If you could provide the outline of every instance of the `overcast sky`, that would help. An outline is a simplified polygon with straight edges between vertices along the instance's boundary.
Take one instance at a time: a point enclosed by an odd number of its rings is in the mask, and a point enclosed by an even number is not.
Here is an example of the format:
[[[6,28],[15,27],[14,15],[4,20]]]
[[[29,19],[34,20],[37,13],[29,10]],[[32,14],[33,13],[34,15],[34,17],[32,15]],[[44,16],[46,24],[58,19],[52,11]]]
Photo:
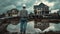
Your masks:
[[[43,3],[50,7],[49,9],[51,10],[56,10],[60,9],[60,2],[59,4],[60,0],[0,0],[0,13],[7,12],[5,11],[9,10],[13,8],[16,8],[20,10],[21,9],[23,4],[26,4],[27,8],[27,9],[29,12],[33,12],[33,8],[34,4],[38,4],[42,2]],[[51,11],[53,12],[55,11]]]

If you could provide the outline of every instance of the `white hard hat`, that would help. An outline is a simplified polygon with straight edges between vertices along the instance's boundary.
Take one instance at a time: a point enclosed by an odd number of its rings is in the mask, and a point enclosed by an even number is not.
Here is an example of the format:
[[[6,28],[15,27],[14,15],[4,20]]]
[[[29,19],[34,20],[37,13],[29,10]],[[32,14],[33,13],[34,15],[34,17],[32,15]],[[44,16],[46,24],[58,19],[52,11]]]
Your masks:
[[[26,7],[25,3],[24,5],[23,3],[23,7]]]

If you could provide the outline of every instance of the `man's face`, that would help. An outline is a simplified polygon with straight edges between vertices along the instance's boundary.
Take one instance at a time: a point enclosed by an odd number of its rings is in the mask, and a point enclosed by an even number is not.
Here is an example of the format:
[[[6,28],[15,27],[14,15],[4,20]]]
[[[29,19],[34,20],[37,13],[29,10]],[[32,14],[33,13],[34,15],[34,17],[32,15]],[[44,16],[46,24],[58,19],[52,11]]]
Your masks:
[[[26,9],[26,7],[23,7],[23,9]]]

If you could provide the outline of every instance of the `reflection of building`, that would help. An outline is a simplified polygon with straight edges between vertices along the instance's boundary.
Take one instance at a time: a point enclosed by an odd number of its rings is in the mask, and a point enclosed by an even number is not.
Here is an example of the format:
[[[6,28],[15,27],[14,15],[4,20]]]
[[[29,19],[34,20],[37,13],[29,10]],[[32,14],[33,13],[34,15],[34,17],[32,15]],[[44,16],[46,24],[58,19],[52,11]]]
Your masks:
[[[35,28],[38,28],[42,30],[47,29],[45,28],[49,27],[49,23],[43,22],[38,22],[35,24]]]
[[[42,3],[38,5],[35,5],[34,7],[34,11],[35,15],[39,16],[40,15],[41,16],[42,14],[42,16],[47,15],[49,15],[49,7],[46,5]],[[49,27],[49,23],[43,22],[45,21],[41,22],[36,21],[37,20],[39,19],[40,20],[39,18],[35,18],[35,24],[35,28],[38,28],[42,30],[47,29],[45,28]],[[41,18],[42,17],[40,17],[40,18]]]
[[[49,7],[46,5],[42,3],[38,5],[36,5],[34,6],[34,10],[35,14],[46,15],[50,14],[49,13]]]

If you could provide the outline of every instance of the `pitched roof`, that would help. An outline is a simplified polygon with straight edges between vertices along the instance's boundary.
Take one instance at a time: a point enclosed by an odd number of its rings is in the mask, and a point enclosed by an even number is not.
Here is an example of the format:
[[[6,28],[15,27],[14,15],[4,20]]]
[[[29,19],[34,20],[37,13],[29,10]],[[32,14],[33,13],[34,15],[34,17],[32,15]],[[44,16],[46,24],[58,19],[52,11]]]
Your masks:
[[[40,3],[39,6],[41,5],[46,6],[48,6],[43,3]]]
[[[38,4],[40,5],[35,5],[34,8],[39,7],[47,6],[48,8],[48,6],[43,3]]]

